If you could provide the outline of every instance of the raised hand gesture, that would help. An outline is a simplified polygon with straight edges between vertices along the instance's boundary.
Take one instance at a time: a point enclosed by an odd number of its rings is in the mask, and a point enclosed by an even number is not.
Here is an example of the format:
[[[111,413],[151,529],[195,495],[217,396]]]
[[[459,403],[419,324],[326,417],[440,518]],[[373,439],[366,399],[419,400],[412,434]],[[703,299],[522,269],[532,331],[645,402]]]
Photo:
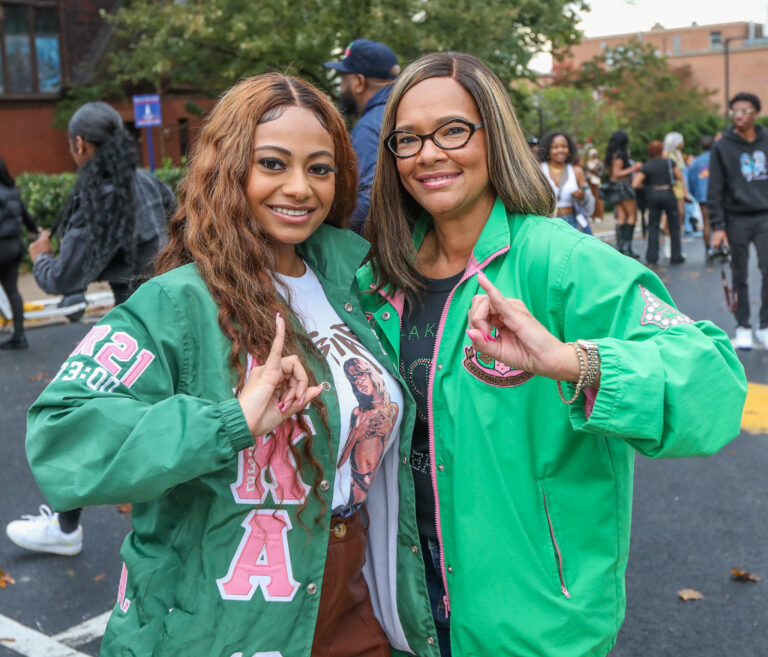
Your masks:
[[[504,297],[481,271],[478,275],[478,282],[487,294],[474,296],[468,315],[468,334],[475,349],[503,363],[513,369],[525,370],[541,376],[562,381],[576,381],[579,376],[579,363],[574,349],[556,338],[533,316],[521,300]],[[494,338],[490,332],[494,326],[498,331]]]
[[[238,399],[247,423],[254,437],[266,434],[299,411],[322,391],[322,386],[308,387],[309,378],[297,355],[282,356],[285,336],[285,321],[278,313],[276,317],[276,333],[268,356],[264,364],[252,368]]]

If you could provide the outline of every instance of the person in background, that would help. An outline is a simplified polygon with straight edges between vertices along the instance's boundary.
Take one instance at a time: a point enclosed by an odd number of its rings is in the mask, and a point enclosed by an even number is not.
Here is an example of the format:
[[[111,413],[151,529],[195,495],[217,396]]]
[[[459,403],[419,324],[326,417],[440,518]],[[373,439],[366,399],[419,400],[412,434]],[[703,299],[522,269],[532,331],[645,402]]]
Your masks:
[[[359,119],[350,134],[353,147],[357,155],[358,183],[357,203],[349,228],[361,234],[369,210],[371,189],[375,172],[377,153],[380,139],[381,123],[385,105],[393,82],[400,70],[396,54],[387,46],[380,42],[362,39],[357,39],[349,44],[341,61],[326,62],[323,66],[340,72],[341,112],[347,115],[359,115]]]
[[[688,169],[688,188],[692,196],[699,205],[702,219],[702,235],[707,256],[711,254],[711,228],[706,203],[709,179],[710,151],[715,139],[710,135],[705,135],[700,138],[700,148],[702,152],[693,160]]]
[[[577,146],[570,136],[561,132],[554,131],[547,134],[541,139],[540,152],[542,160],[541,167],[551,186],[556,198],[556,216],[564,220],[579,231],[592,234],[588,222],[590,217],[583,217],[587,224],[583,226],[577,219],[577,205],[584,202],[588,192],[591,196],[584,172],[581,167],[576,164],[577,156]]]
[[[670,158],[680,170],[682,177],[676,180],[673,190],[678,206],[678,219],[681,224],[681,229],[684,225],[685,211],[685,200],[688,196],[687,181],[687,164],[682,150],[684,147],[684,137],[678,132],[670,132],[665,135],[663,142],[664,156]]]
[[[616,221],[617,248],[620,253],[636,258],[640,257],[632,248],[632,242],[637,214],[636,195],[631,183],[633,174],[637,172],[641,167],[640,163],[633,162],[630,158],[628,134],[623,130],[617,130],[611,135],[606,150],[604,162],[610,181],[609,191],[606,200],[613,202]]]
[[[39,230],[36,223],[27,210],[20,196],[19,191],[2,158],[0,158],[0,282],[10,304],[13,316],[13,331],[11,337],[0,344],[0,349],[7,350],[28,349],[28,343],[24,330],[24,316],[23,301],[18,289],[18,275],[24,252],[24,244],[22,240],[22,226],[25,226],[30,235],[36,235]]]
[[[39,287],[49,294],[71,295],[84,291],[92,281],[105,280],[110,284],[116,306],[126,301],[142,278],[151,274],[153,259],[167,240],[166,233],[168,219],[177,204],[173,192],[149,172],[137,167],[137,153],[134,141],[116,110],[106,103],[92,102],[80,107],[71,118],[68,127],[68,141],[71,155],[79,170],[74,188],[58,220],[59,255],[54,257],[49,231],[44,231],[29,247],[35,279]],[[43,503],[37,516],[27,515],[6,525],[6,533],[15,544],[29,550],[70,556],[80,553],[83,543],[83,530],[79,522],[82,508],[56,513]]]
[[[768,132],[755,122],[761,108],[760,99],[752,93],[739,93],[732,98],[729,104],[733,125],[711,149],[709,184],[707,194],[707,206],[712,232],[712,247],[718,249],[723,244],[729,244],[731,252],[732,283],[737,295],[737,307],[735,311],[737,326],[733,342],[739,349],[751,349],[753,344],[748,283],[749,245],[755,244],[762,280],[759,325],[755,335],[760,345],[768,349]]]
[[[588,157],[585,163],[584,169],[588,185],[595,201],[595,209],[593,213],[592,219],[597,222],[602,222],[604,213],[604,202],[599,196],[599,188],[602,182],[603,175],[605,170],[597,149],[591,146],[588,151]]]
[[[646,267],[553,217],[555,194],[526,143],[506,87],[485,64],[469,54],[432,53],[410,63],[395,83],[382,123],[385,147],[380,152],[366,236],[370,238],[373,258],[357,274],[365,308],[386,352],[396,357],[418,407],[412,442],[402,447],[401,489],[416,497],[412,550],[422,555],[441,656],[592,657],[609,653],[623,621],[635,451],[653,458],[713,454],[739,433],[746,386],[744,371],[725,333],[709,321],[694,321],[677,309],[660,279]],[[712,382],[717,381],[717,404],[712,402]],[[410,468],[414,487],[404,480]],[[419,654],[434,655],[424,644]]]
[[[671,264],[680,264],[686,261],[681,252],[680,227],[678,216],[678,205],[672,189],[681,176],[680,170],[670,158],[664,156],[663,142],[653,140],[648,147],[649,161],[644,163],[633,181],[633,187],[645,189],[649,207],[649,223],[646,259],[647,264],[652,266],[658,263],[660,221],[662,212],[666,212],[671,239]]]

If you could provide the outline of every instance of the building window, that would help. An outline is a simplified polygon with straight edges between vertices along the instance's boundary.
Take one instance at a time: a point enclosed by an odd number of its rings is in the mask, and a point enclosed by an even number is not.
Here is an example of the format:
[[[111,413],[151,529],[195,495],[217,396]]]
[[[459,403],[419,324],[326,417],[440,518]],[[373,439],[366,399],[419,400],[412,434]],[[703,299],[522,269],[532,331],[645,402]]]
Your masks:
[[[61,87],[60,37],[57,7],[54,5],[46,6],[39,3],[33,4],[0,4],[0,94],[54,94],[59,92]]]
[[[674,35],[673,38],[673,52],[678,54],[681,50],[681,36],[679,35]]]
[[[722,32],[718,31],[714,31],[709,33],[709,42],[711,48],[723,46]]]

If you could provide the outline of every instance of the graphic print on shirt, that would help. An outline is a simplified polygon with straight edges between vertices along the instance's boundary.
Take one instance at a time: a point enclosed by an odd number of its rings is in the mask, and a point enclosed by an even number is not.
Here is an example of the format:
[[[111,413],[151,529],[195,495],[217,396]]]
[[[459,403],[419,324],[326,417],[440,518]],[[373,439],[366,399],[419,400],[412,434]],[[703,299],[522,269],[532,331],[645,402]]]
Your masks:
[[[349,460],[351,468],[351,485],[349,505],[364,502],[374,478],[385,449],[396,427],[399,414],[398,404],[392,401],[382,377],[368,361],[362,358],[354,357],[344,363],[344,372],[351,385],[359,405],[351,413],[349,433],[337,465],[338,470]]]
[[[740,156],[740,169],[743,177],[749,182],[768,179],[768,163],[765,152],[757,150],[752,153],[742,153]]]

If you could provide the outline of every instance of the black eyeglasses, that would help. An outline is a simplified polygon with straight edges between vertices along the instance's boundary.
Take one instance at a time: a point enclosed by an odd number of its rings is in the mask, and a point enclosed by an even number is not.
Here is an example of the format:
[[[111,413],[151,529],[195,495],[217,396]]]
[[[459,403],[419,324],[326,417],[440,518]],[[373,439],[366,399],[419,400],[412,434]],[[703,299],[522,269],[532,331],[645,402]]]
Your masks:
[[[435,145],[444,150],[451,150],[461,148],[466,145],[477,129],[483,128],[483,123],[475,123],[462,119],[453,119],[441,125],[432,132],[425,134],[419,134],[405,130],[395,130],[390,133],[385,142],[390,151],[398,158],[406,158],[414,156],[421,151],[426,140],[431,139]]]

